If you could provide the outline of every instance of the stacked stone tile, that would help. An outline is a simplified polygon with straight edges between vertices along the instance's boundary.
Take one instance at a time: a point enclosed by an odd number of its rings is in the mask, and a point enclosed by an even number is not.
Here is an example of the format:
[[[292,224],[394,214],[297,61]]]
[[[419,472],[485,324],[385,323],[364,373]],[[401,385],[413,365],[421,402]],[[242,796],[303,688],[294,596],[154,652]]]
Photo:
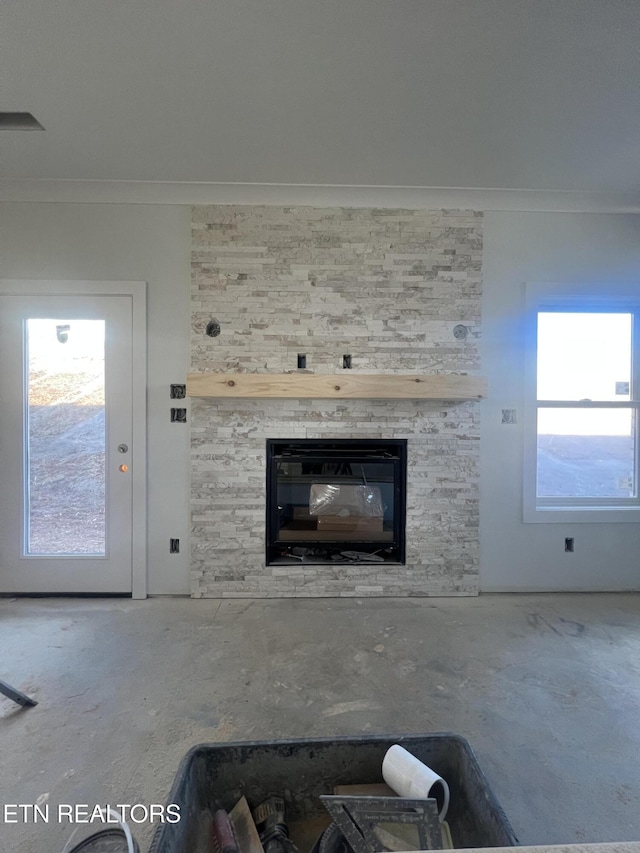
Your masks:
[[[468,595],[478,592],[478,513],[479,405],[472,402],[240,400],[193,399],[191,405],[192,464],[192,596],[226,597]],[[351,354],[354,373],[478,373],[482,250],[482,216],[479,212],[227,206],[194,207],[192,219],[192,372],[297,372],[297,353],[307,353],[307,372],[341,374],[343,354]],[[407,565],[265,566],[265,439],[267,438],[408,438]],[[212,317],[221,323],[221,335],[211,339],[204,331]],[[452,330],[458,323],[468,327],[467,337],[456,340]]]

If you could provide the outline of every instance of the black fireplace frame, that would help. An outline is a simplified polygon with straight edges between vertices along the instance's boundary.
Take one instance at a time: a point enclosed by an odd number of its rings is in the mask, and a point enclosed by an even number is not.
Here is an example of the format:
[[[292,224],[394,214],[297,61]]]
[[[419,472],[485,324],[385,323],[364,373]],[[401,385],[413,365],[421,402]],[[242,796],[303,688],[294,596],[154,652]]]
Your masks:
[[[381,543],[368,540],[332,541],[320,540],[313,546],[327,551],[327,559],[318,563],[330,562],[329,554],[339,550],[365,548],[389,551],[392,555],[388,561],[394,564],[406,565],[406,500],[407,478],[407,439],[282,439],[268,438],[266,443],[265,559],[267,565],[274,564],[283,548],[283,543],[277,540],[278,528],[277,511],[270,511],[270,507],[277,507],[277,462],[284,459],[288,461],[321,461],[325,457],[315,456],[312,448],[320,448],[323,452],[334,451],[337,457],[349,454],[349,461],[357,463],[370,461],[375,458],[393,463],[394,477],[393,491],[394,499],[393,528],[393,540],[381,547]],[[299,542],[287,541],[287,547],[310,546],[309,535]],[[380,450],[382,445],[390,450],[389,455],[371,456],[374,450]],[[314,559],[305,559],[307,563],[313,563]]]

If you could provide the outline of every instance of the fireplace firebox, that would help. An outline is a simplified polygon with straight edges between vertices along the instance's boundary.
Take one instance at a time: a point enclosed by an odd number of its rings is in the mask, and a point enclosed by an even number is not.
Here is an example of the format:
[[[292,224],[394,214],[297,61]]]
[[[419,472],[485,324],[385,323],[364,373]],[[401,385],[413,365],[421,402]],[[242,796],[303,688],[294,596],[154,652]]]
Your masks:
[[[405,546],[407,441],[371,439],[268,439],[266,474],[266,564],[313,563],[386,562],[405,564]]]

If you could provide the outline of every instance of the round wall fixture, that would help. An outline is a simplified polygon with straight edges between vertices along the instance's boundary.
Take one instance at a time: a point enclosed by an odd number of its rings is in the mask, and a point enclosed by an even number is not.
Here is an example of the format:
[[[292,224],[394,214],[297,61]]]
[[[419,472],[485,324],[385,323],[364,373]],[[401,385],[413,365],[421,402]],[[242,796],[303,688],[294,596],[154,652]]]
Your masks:
[[[216,337],[220,335],[221,329],[219,322],[213,319],[208,322],[205,332],[207,336]]]
[[[468,332],[468,328],[462,324],[458,324],[453,328],[453,332],[454,338],[459,340],[467,338]]]

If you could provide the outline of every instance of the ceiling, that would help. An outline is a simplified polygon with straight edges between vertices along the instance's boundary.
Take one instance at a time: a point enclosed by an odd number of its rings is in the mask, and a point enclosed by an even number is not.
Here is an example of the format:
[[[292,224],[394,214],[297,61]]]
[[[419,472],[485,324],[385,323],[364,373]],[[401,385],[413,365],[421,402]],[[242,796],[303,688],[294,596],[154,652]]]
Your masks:
[[[487,188],[636,193],[640,188],[640,0],[27,0],[2,0],[0,7],[0,111],[31,111],[47,131],[0,132],[0,179],[209,182]]]

